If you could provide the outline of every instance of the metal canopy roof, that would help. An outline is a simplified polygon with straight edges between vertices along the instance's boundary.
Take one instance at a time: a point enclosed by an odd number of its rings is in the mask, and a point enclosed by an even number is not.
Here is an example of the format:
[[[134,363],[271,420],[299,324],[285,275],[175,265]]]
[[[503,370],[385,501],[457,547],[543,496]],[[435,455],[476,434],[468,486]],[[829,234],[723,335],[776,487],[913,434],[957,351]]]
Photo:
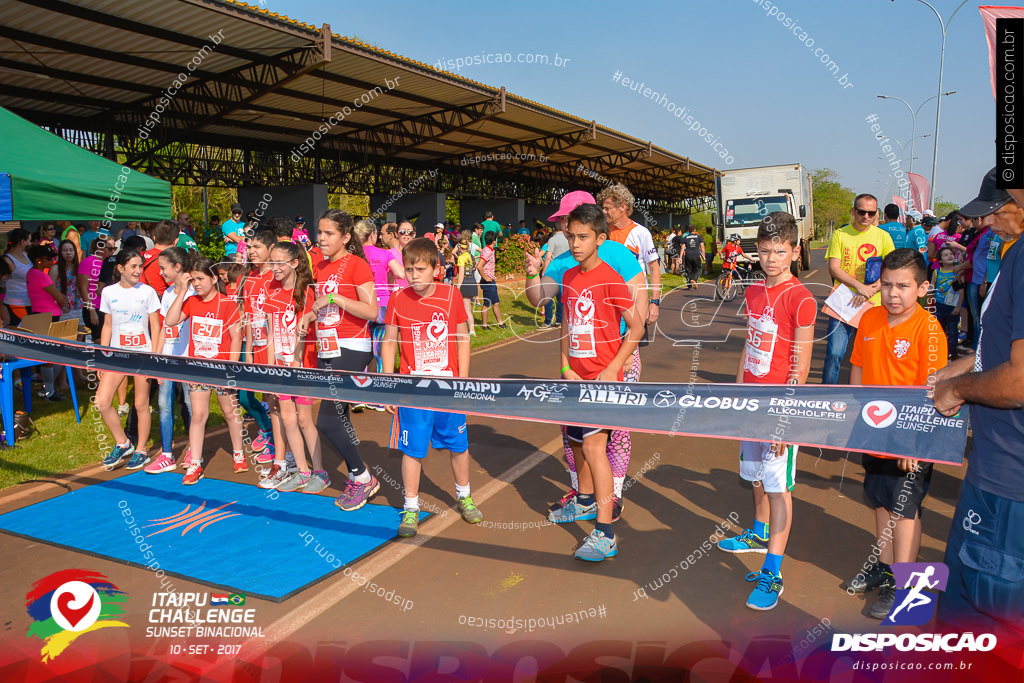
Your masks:
[[[520,197],[535,201],[554,201],[564,189],[597,189],[611,181],[623,181],[649,210],[699,210],[713,205],[716,171],[647,142],[508,93],[330,32],[230,0],[166,0],[157,3],[116,0],[5,0],[0,6],[0,105],[99,153],[178,184],[278,185],[317,182],[343,192],[387,193],[403,187],[444,192],[457,197]]]

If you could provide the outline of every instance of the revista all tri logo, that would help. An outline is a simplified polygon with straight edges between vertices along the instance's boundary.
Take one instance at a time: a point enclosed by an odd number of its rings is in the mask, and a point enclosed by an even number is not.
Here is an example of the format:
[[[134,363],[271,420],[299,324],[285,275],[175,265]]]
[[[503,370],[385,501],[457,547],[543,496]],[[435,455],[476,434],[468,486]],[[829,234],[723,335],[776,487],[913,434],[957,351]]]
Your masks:
[[[927,624],[934,615],[939,592],[946,589],[949,573],[948,567],[943,563],[893,563],[892,568],[896,591],[895,599],[889,613],[882,622],[882,626],[913,626]],[[940,634],[934,633],[893,633],[833,634],[832,651],[856,651],[860,652],[881,651],[888,647],[895,647],[897,651],[938,652],[967,652],[989,651],[995,648],[997,641],[995,634],[951,633]]]

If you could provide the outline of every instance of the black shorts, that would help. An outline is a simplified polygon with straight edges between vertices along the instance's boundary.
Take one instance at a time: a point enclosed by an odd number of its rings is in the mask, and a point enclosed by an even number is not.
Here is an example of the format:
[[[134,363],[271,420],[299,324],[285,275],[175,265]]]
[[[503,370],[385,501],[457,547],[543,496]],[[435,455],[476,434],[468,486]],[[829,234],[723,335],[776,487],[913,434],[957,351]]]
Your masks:
[[[921,462],[916,473],[904,472],[897,467],[897,459],[876,457],[863,453],[862,462],[865,469],[864,490],[869,503],[875,508],[881,507],[893,514],[908,518],[915,518],[929,489],[934,464],[927,462]]]
[[[460,284],[459,289],[461,297],[465,299],[472,299],[478,295],[478,288],[476,282],[469,278],[467,278]]]

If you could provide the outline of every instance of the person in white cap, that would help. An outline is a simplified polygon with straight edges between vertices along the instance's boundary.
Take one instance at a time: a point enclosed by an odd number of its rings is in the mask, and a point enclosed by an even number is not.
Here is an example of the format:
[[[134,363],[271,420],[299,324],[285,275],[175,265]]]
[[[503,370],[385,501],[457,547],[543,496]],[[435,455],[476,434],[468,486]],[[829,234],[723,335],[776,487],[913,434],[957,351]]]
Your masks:
[[[586,464],[574,462],[571,446],[563,427],[563,445],[570,471],[571,489],[551,507],[548,520],[558,523],[568,523],[579,520],[592,520],[597,518],[596,504],[580,505],[577,499],[580,494],[593,496],[593,487]],[[526,254],[526,295],[531,305],[539,307],[560,294],[564,273],[578,264],[568,250],[548,263],[541,274],[542,259],[538,249],[534,254]],[[628,285],[636,303],[640,319],[646,319],[648,306],[646,280],[637,258],[626,246],[607,238],[598,249],[598,256],[616,271]],[[613,522],[618,520],[622,510],[622,492],[631,454],[631,443],[629,431],[613,430],[609,436],[607,450],[612,469],[614,498],[613,503]],[[597,203],[592,194],[582,191],[572,191],[562,197],[558,210],[548,220],[559,223],[561,232],[567,228],[567,215],[579,205]],[[624,369],[624,382],[638,382],[640,374],[639,350],[633,353],[633,360]]]

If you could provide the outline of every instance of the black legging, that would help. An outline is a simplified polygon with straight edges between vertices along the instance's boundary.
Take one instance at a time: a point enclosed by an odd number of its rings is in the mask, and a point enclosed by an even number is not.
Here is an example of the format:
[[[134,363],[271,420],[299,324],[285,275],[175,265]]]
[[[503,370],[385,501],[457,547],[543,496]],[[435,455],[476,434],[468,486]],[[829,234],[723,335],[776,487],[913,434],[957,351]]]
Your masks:
[[[703,267],[699,252],[692,254],[686,254],[685,259],[685,268],[687,281],[696,281],[702,273]]]
[[[342,457],[349,471],[349,477],[358,476],[365,471],[366,467],[358,451],[358,441],[350,418],[349,403],[341,401],[325,401],[321,403],[316,426],[320,432]],[[340,356],[328,359],[319,359],[319,368],[357,372],[363,372],[373,357],[370,351],[355,351],[342,348]]]

